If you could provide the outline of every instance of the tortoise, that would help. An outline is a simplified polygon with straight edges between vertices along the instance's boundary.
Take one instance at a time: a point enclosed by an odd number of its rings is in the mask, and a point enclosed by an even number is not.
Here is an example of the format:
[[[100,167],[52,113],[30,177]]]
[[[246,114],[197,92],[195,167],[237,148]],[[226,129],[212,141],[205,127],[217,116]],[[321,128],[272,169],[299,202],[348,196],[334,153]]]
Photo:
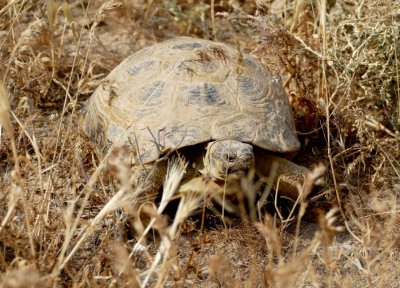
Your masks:
[[[254,166],[258,174],[268,176],[272,162],[278,163],[277,175],[281,176],[279,192],[292,198],[297,198],[297,185],[302,182],[303,176],[309,170],[288,160],[299,150],[300,144],[297,138],[292,114],[287,95],[280,83],[280,77],[272,77],[258,60],[234,47],[213,41],[186,37],[178,37],[143,49],[128,57],[111,72],[93,94],[86,105],[82,125],[83,130],[90,140],[96,144],[99,150],[104,151],[112,145],[124,145],[136,152],[131,161],[135,168],[160,163],[159,159],[170,151],[178,150],[197,165],[196,173],[211,179],[222,180],[228,174],[243,174]],[[166,173],[165,165],[157,164],[153,174],[149,179],[151,191],[159,191]]]

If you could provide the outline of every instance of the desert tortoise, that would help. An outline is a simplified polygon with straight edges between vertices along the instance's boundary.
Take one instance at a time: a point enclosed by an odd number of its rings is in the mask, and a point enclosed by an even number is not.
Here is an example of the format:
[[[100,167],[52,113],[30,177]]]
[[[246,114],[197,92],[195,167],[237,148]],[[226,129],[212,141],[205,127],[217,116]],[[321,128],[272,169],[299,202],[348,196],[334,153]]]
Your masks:
[[[302,181],[302,175],[309,170],[285,159],[269,155],[266,151],[274,152],[285,155],[298,151],[300,144],[296,136],[293,118],[287,96],[278,79],[271,76],[257,59],[238,51],[238,49],[224,44],[211,41],[186,37],[182,37],[169,40],[143,49],[128,57],[112,71],[89,99],[83,119],[83,130],[91,141],[95,142],[100,150],[107,148],[114,142],[131,147],[136,153],[131,162],[137,166],[153,163],[168,151],[185,148],[191,154],[204,161],[198,171],[214,179],[223,179],[227,173],[239,173],[248,169],[255,163],[257,172],[268,175],[271,162],[275,161],[279,163],[278,175],[286,174],[280,182],[280,191],[288,196],[297,195],[296,184]],[[156,190],[161,186],[166,170],[159,168],[152,179],[152,189]]]

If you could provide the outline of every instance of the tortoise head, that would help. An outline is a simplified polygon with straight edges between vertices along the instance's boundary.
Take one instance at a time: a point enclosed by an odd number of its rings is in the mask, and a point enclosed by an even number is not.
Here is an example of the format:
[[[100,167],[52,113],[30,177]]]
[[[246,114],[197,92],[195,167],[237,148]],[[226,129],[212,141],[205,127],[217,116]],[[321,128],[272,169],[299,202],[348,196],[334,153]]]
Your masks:
[[[254,164],[254,157],[252,145],[235,140],[222,140],[210,142],[207,146],[207,150],[203,161],[204,163],[204,169],[200,171],[203,175],[222,180],[229,174],[237,174],[242,175],[248,171]]]

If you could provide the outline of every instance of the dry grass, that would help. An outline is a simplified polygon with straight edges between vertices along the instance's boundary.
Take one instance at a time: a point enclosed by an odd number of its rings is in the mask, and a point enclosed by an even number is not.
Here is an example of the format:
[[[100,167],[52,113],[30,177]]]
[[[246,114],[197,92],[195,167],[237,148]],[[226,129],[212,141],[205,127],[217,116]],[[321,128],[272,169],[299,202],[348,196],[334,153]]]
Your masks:
[[[400,119],[399,48],[400,7],[396,0],[336,1],[319,0],[315,1],[240,1],[53,1],[0,1],[0,118],[1,122],[0,187],[0,280],[3,287],[162,287],[166,286],[191,287],[363,287],[368,286],[397,287],[399,271],[399,211],[397,199],[400,188],[399,139]],[[255,211],[233,219],[221,219],[212,213],[207,200],[193,195],[182,197],[173,213],[165,213],[182,175],[183,163],[171,162],[162,200],[158,204],[139,201],[140,189],[133,189],[128,165],[123,159],[121,150],[112,150],[107,162],[80,133],[79,115],[85,101],[106,74],[129,54],[147,45],[178,35],[188,35],[221,41],[240,46],[260,58],[273,75],[280,75],[291,98],[303,147],[296,161],[312,167],[321,162],[327,169],[327,182],[317,195],[309,193],[315,174],[310,175],[294,208],[268,191],[269,213],[257,220]],[[244,193],[251,193],[257,185],[249,180],[243,184]]]

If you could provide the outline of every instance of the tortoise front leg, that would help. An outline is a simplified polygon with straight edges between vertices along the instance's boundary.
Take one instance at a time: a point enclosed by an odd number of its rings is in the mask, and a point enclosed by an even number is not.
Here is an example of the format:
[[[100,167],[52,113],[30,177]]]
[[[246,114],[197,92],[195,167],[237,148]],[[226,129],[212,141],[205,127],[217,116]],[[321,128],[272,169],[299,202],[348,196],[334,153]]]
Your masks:
[[[140,195],[144,197],[146,201],[147,200],[153,199],[158,195],[159,191],[163,184],[167,171],[167,161],[161,161],[154,164],[138,165],[132,167],[133,187],[140,190]]]
[[[302,187],[304,183],[305,175],[310,172],[306,167],[298,165],[284,158],[273,156],[264,151],[258,151],[255,155],[255,164],[257,176],[261,178],[269,177],[272,173],[276,173],[274,179],[272,188],[276,188],[279,179],[279,193],[284,196],[288,197],[294,200],[298,199],[299,193],[298,186]],[[276,171],[272,171],[272,167],[276,167]]]

